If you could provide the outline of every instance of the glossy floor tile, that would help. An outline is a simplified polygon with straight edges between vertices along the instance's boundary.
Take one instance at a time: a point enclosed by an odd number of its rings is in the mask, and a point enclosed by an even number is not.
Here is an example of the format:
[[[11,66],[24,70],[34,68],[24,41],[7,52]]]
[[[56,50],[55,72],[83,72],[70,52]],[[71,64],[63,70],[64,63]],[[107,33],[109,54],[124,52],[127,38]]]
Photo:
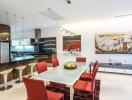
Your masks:
[[[101,89],[100,100],[132,100],[132,86],[131,88],[132,82],[132,76],[128,75],[124,75],[112,74],[102,73],[98,73],[97,75],[97,79],[101,79]],[[21,84],[15,84],[11,89],[4,91],[0,91],[0,100],[26,100],[26,92],[25,87],[23,83],[19,83]]]

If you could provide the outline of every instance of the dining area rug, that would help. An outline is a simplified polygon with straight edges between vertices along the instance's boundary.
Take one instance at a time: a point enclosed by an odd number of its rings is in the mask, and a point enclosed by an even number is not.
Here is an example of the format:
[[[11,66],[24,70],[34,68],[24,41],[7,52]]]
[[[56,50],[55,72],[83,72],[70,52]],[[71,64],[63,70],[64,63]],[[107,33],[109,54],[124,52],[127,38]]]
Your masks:
[[[90,93],[86,92],[79,91],[75,91],[74,94],[74,98],[73,96],[74,100],[92,100],[92,95]],[[64,95],[64,100],[70,100],[70,88],[66,87],[65,89],[59,89],[55,87],[49,86],[47,86],[47,89],[51,91],[63,93]],[[96,80],[95,83],[95,100],[99,100],[100,93],[100,89],[101,81],[100,80]]]

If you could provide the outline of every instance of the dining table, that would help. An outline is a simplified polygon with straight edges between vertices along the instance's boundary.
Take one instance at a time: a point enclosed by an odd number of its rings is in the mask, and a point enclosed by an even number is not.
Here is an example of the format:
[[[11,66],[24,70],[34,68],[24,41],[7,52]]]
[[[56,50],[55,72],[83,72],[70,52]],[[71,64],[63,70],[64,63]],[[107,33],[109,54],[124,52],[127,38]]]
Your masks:
[[[36,79],[43,80],[45,83],[45,85],[48,85],[49,82],[55,82],[59,83],[66,84],[67,87],[70,87],[70,100],[73,100],[74,89],[73,88],[74,83],[78,80],[82,73],[86,71],[87,67],[87,62],[77,62],[71,61],[64,63],[59,65],[59,66],[54,68],[41,73],[33,77]],[[65,69],[64,66],[65,64],[69,64],[67,63],[72,63],[76,65],[77,67],[74,69]]]

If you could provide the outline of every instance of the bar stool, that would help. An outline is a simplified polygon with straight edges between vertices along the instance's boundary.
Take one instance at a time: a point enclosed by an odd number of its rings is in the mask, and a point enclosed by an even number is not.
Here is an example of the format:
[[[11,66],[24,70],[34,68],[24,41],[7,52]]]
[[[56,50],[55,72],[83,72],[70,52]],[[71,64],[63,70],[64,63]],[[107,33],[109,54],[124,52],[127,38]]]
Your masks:
[[[36,63],[31,63],[27,65],[29,66],[31,70],[30,69],[31,76],[32,78],[33,74],[33,69],[36,65]]]
[[[13,86],[9,85],[11,86],[7,85],[8,74],[14,69],[12,68],[6,70],[0,71],[0,73],[3,77],[4,81],[4,88],[3,86],[0,90],[3,90],[1,91],[6,90],[12,87]]]
[[[15,71],[16,69],[19,73],[19,81],[21,84],[22,80],[22,71],[28,66],[24,65],[26,66],[20,66],[15,68]]]

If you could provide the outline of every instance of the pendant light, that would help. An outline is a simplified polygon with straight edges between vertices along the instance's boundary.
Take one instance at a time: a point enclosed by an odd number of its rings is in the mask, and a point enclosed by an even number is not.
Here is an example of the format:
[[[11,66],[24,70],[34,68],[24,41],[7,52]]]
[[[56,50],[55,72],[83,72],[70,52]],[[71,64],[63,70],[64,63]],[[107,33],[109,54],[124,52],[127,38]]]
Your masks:
[[[22,29],[22,39],[24,39],[24,17],[21,17],[21,21]]]
[[[18,41],[16,37],[17,31],[16,27],[17,29],[17,15],[14,15],[14,22],[13,33],[13,37],[14,37],[12,41],[12,46],[19,46],[19,39]]]
[[[5,12],[6,16],[6,22],[8,26],[8,12],[7,11]],[[9,37],[8,37],[10,33],[8,32],[6,32],[5,35],[7,36],[6,40],[9,40]]]
[[[6,13],[6,18],[7,26],[9,24],[8,21],[8,14],[9,14],[6,10],[5,15]]]
[[[14,15],[14,17],[15,27],[14,31],[16,32],[13,33],[17,34],[16,27],[17,19],[16,21],[17,15]],[[15,37],[15,39],[16,39],[16,38]]]

